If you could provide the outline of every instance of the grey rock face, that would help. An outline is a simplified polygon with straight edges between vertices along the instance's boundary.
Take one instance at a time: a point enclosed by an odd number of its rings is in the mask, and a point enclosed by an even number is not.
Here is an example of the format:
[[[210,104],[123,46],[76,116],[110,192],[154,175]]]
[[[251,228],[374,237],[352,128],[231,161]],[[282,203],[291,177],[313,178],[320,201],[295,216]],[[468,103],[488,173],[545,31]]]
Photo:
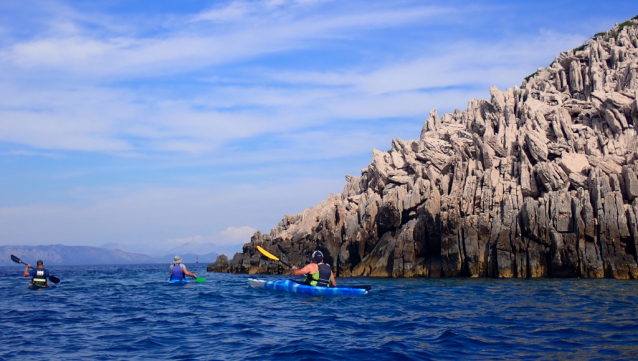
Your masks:
[[[424,277],[572,277],[638,279],[637,251],[638,247],[638,141],[635,130],[638,118],[638,20],[631,26],[617,27],[588,42],[584,49],[562,53],[546,68],[541,68],[520,86],[502,92],[494,86],[490,88],[491,100],[471,100],[466,110],[442,115],[433,109],[421,130],[419,140],[393,139],[390,151],[373,150],[371,164],[357,177],[348,175],[344,191],[295,216],[286,216],[268,235],[257,232],[231,261],[222,256],[209,270],[238,273],[291,273],[276,263],[260,256],[255,247],[260,245],[286,262],[299,266],[306,264],[315,248],[322,250],[337,276]]]
[[[217,261],[216,259],[215,263],[211,264],[207,267],[207,271],[210,272],[223,272],[227,271],[230,265],[227,256],[223,255],[218,256]]]

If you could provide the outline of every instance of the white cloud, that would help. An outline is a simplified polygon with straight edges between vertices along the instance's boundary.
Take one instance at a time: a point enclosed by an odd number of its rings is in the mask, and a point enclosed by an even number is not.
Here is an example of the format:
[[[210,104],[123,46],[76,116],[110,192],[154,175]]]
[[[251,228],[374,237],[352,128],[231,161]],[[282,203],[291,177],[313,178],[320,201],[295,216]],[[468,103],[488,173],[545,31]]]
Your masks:
[[[236,240],[240,240],[244,243],[249,242],[250,238],[257,230],[251,227],[247,226],[243,226],[241,227],[229,227],[225,230],[220,233],[223,237],[228,239],[236,241]]]
[[[251,12],[252,7],[249,3],[237,1],[234,1],[222,7],[218,7],[204,11],[196,15],[191,21],[192,22],[204,21],[219,22],[235,21],[241,19]]]
[[[512,39],[504,39],[496,43],[486,43],[461,41],[431,49],[424,49],[424,54],[408,61],[403,60],[393,63],[386,64],[370,71],[353,70],[336,72],[323,72],[285,71],[272,73],[271,77],[276,80],[292,84],[305,84],[354,88],[363,93],[371,96],[389,93],[458,86],[490,86],[496,84],[510,86],[519,85],[522,80],[521,75],[530,72],[541,66],[546,66],[557,54],[578,44],[586,37],[581,34],[560,34],[544,32],[540,35],[522,36]]]
[[[53,152],[45,152],[25,150],[12,150],[2,153],[3,155],[18,156],[41,157],[43,157],[53,159],[61,159],[60,155]]]
[[[150,248],[167,249],[190,243],[213,243],[217,245],[242,243],[242,238],[255,228],[267,232],[286,214],[296,214],[324,199],[329,192],[340,192],[345,183],[344,179],[334,180],[306,179],[277,184],[224,186],[212,189],[190,188],[156,188],[130,192],[113,191],[115,195],[106,193],[101,198],[89,193],[85,201],[78,200],[72,204],[33,204],[21,206],[5,206],[0,208],[0,244],[47,244],[90,245],[98,246],[109,243],[146,245]],[[229,227],[238,219],[251,220],[251,226]]]
[[[207,243],[211,241],[212,240],[206,240],[200,235],[194,235],[196,236],[191,236],[179,238],[172,238],[167,240],[166,243],[176,245],[182,245],[190,243]]]
[[[168,74],[182,73],[205,67],[253,58],[257,56],[296,49],[311,47],[314,40],[336,37],[357,29],[371,29],[404,26],[408,23],[454,11],[449,8],[422,6],[406,8],[382,8],[365,6],[355,11],[318,16],[296,11],[296,7],[280,10],[262,2],[232,2],[227,6],[200,13],[193,18],[199,21],[208,20],[223,21],[240,20],[239,25],[228,30],[211,29],[195,30],[188,28],[188,20],[174,25],[164,37],[138,37],[123,35],[93,37],[89,31],[67,35],[63,33],[42,34],[35,39],[18,42],[9,47],[0,50],[0,65],[24,70],[49,72],[51,68],[69,74],[88,75],[100,78],[116,76],[136,77],[141,76],[164,76]]]
[[[218,253],[232,254],[241,250],[242,245],[249,242],[252,235],[257,230],[247,225],[242,227],[229,227],[224,230],[213,235],[204,236],[200,235],[188,236],[163,240],[158,240],[148,243],[141,243],[124,245],[120,248],[124,248],[144,253],[151,253],[154,255],[177,254],[199,254],[201,255],[215,252]]]
[[[544,33],[540,36],[521,36],[492,43],[477,40],[442,44],[435,41],[410,55],[323,72],[309,70],[269,69],[261,66],[239,76],[227,76],[231,84],[212,82],[190,95],[183,95],[170,91],[135,90],[118,84],[98,85],[98,79],[115,76],[124,79],[136,79],[141,76],[163,76],[269,54],[318,46],[312,40],[317,38],[352,36],[354,30],[403,27],[407,24],[460,10],[434,6],[392,6],[360,3],[336,6],[333,12],[316,13],[306,10],[324,3],[301,4],[297,2],[234,2],[174,20],[161,37],[139,37],[134,30],[112,26],[112,19],[97,16],[94,21],[114,35],[103,37],[78,26],[77,32],[53,32],[0,49],[0,68],[11,69],[0,76],[0,141],[48,150],[69,150],[110,153],[126,156],[157,152],[219,155],[229,145],[251,138],[289,139],[289,148],[256,152],[258,157],[273,159],[283,151],[298,159],[349,155],[345,150],[362,151],[358,146],[349,146],[347,140],[384,135],[366,127],[364,133],[354,125],[343,135],[326,130],[340,121],[425,117],[431,108],[447,109],[464,108],[471,97],[486,96],[488,85],[512,86],[560,50],[580,41],[578,35]],[[189,18],[199,22],[229,20],[241,23],[238,27],[193,29],[187,26]],[[80,23],[88,17],[64,7],[54,18]],[[236,149],[225,157],[247,161],[255,152]],[[21,78],[32,72],[47,71],[45,79],[29,82]],[[309,145],[320,133],[323,139],[309,152]]]
[[[358,157],[346,169],[367,165],[371,148],[388,149],[392,137],[416,138],[430,108],[446,111],[462,108],[474,97],[487,97],[489,84],[503,88],[519,84],[523,77],[551,61],[556,54],[583,42],[582,34],[516,33],[459,40],[449,34],[469,17],[478,16],[464,9],[404,3],[334,2],[325,11],[323,2],[271,0],[247,2],[235,1],[194,14],[132,18],[83,13],[66,6],[47,5],[42,27],[22,36],[5,24],[0,29],[0,143],[9,149],[5,156],[43,156],[63,160],[67,168],[46,181],[69,180],[69,197],[60,203],[28,200],[0,204],[0,244],[38,243],[99,244],[114,242],[145,253],[205,249],[215,246],[239,247],[257,229],[267,232],[286,214],[296,214],[326,198],[329,192],[339,192],[344,184],[342,176],[325,175],[335,166],[316,166],[321,161]],[[140,172],[132,182],[120,164],[101,165],[94,152],[120,156],[111,163],[126,163]],[[148,168],[172,169],[171,175],[154,180],[154,175],[138,175]],[[428,35],[416,41],[409,36],[413,25]],[[91,166],[73,164],[72,158],[80,152],[84,158]],[[376,44],[390,32],[400,33],[382,47]],[[327,179],[299,179],[309,175]],[[202,171],[194,176],[183,169]]]

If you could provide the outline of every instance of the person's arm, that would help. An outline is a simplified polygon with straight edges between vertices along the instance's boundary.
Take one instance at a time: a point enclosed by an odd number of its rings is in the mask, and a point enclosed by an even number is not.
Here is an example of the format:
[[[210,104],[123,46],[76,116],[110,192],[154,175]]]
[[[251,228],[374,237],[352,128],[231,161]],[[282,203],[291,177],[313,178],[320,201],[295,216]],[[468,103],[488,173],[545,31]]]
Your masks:
[[[186,269],[185,265],[182,270],[186,276],[187,275],[190,276],[194,278],[197,278],[197,276]]]
[[[194,278],[196,278],[198,277],[194,274],[186,270],[184,270],[184,272],[185,274]]]
[[[331,272],[331,281],[332,287],[336,287],[337,285],[335,278],[335,277],[332,271]]]
[[[31,276],[29,272],[29,269],[33,267],[29,265],[27,265],[27,267],[25,269],[24,273],[24,277],[29,277]]]
[[[293,273],[296,276],[304,275],[310,273],[311,273],[311,264],[308,265],[301,269],[299,269],[295,266],[292,267]]]

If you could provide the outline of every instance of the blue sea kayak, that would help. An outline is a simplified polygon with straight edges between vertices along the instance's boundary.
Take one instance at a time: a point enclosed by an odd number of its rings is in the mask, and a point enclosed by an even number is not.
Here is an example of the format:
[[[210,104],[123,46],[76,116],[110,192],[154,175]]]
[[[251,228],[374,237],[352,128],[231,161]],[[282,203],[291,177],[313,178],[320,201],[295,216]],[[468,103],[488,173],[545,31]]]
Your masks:
[[[370,288],[369,286],[362,286],[356,288],[342,287],[319,287],[304,285],[292,280],[274,280],[272,281],[256,279],[249,279],[250,286],[253,288],[261,288],[269,290],[285,291],[287,292],[314,295],[367,295]]]
[[[170,278],[166,281],[171,284],[176,284],[181,283],[181,284],[190,282],[189,281],[189,280],[185,278],[181,279],[170,279]]]

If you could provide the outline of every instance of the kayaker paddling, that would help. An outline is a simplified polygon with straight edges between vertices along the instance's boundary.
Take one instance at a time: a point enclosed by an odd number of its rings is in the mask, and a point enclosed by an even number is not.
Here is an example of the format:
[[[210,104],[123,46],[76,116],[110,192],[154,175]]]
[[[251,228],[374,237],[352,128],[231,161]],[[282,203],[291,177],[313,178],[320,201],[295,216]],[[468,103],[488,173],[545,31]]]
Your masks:
[[[330,266],[323,261],[323,255],[321,251],[317,250],[312,254],[312,262],[299,270],[296,266],[291,267],[295,276],[305,275],[306,277],[302,283],[306,285],[324,287],[336,287],[337,285],[335,278]]]
[[[170,276],[169,281],[174,280],[179,280],[186,279],[186,276],[190,276],[197,279],[197,276],[187,270],[185,265],[182,262],[181,256],[177,255],[174,257],[174,261],[172,265],[170,265]]]
[[[24,277],[32,277],[31,285],[38,287],[49,287],[48,282],[49,275],[49,271],[45,269],[42,260],[37,260],[37,268],[33,268],[29,263],[24,272]]]
[[[336,287],[336,281],[329,265],[323,263],[323,255],[319,250],[313,253],[312,258],[315,262],[301,269],[292,266],[264,249],[260,246],[256,246],[257,250],[263,255],[268,258],[277,261],[286,266],[293,269],[294,275],[302,275],[307,273],[306,281],[310,284],[300,284],[300,282],[293,280],[274,280],[274,281],[254,279],[249,279],[250,287],[272,290],[285,291],[295,293],[317,295],[360,295],[367,294],[372,287],[368,285],[358,285],[342,287]],[[324,282],[320,280],[330,280],[325,285],[334,287],[317,287],[317,285]]]

